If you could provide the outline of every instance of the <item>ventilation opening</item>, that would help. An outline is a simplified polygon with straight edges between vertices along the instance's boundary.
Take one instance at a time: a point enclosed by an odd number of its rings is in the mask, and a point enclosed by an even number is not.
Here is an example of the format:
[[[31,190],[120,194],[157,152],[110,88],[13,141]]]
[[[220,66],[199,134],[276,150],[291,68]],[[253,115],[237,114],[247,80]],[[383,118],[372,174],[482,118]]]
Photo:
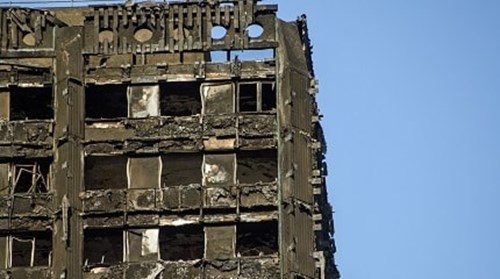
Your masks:
[[[31,194],[36,193],[44,193],[48,192],[49,186],[49,175],[51,160],[39,160],[35,161],[23,161],[17,162],[12,164],[13,174],[13,193],[27,193]]]
[[[277,238],[278,234],[278,225],[277,221],[263,221],[265,222],[251,223],[241,223],[237,225],[237,246],[236,244],[237,253],[242,256],[259,256],[273,254],[278,252],[278,242]]]
[[[247,61],[252,61],[256,60],[257,61],[270,60],[274,59],[274,50],[272,49],[264,49],[256,50],[248,49],[246,50],[235,50],[230,52],[230,59],[232,60]]]
[[[239,89],[239,111],[242,112],[252,112],[257,111],[257,84],[240,84]]]
[[[260,150],[258,151],[240,151],[237,155],[237,176],[239,183],[246,184],[254,184],[260,182],[274,182],[277,177],[277,150]]]
[[[227,29],[223,26],[217,25],[219,26],[214,26],[211,31],[211,36],[213,40],[219,40],[223,39],[226,35],[227,33]]]
[[[12,88],[10,96],[10,120],[24,120],[39,119],[41,120],[52,119],[54,116],[52,96],[52,87],[36,88],[19,88]]]
[[[153,32],[147,27],[139,27],[134,33],[134,37],[138,42],[143,43],[144,43],[152,39],[153,37]]]
[[[161,92],[160,101],[161,111],[161,115],[168,116],[189,116],[199,114],[201,113],[202,103],[201,105],[200,89],[201,83],[195,82],[177,82],[164,84],[160,87]]]
[[[264,30],[262,26],[258,24],[250,24],[246,29],[246,31],[251,39],[255,39],[261,36],[264,32]]]
[[[85,158],[84,177],[86,190],[113,189],[123,189],[127,188],[127,175],[126,171],[127,167],[127,157],[123,156],[90,156]]]
[[[190,260],[194,260],[203,258],[205,241],[203,227],[200,225],[187,225],[176,227],[172,226],[162,227],[160,230],[160,247],[161,259],[169,261]]]
[[[161,184],[163,187],[172,186],[186,185],[193,184],[201,184],[202,180],[202,173],[201,169],[203,158],[201,154],[178,153],[179,154],[169,154],[162,156],[162,161],[163,165],[161,179]]]
[[[100,119],[121,118],[127,117],[128,113],[127,92],[127,85],[93,85],[86,88],[85,96],[86,110],[86,118]]]
[[[104,43],[106,40],[109,43],[113,42],[114,38],[114,36],[113,31],[109,30],[102,30],[99,34],[98,38],[100,43]]]
[[[116,229],[102,229],[86,230],[84,233],[84,259],[85,265],[97,265],[101,264],[106,265],[119,263],[123,261],[123,231]]]
[[[276,94],[275,87],[274,83],[262,83],[262,111],[268,111],[275,110],[277,101],[276,98]]]
[[[52,231],[47,231],[45,232],[38,232],[18,234],[11,236],[12,241],[11,267],[16,267],[50,266],[50,264],[52,253]]]

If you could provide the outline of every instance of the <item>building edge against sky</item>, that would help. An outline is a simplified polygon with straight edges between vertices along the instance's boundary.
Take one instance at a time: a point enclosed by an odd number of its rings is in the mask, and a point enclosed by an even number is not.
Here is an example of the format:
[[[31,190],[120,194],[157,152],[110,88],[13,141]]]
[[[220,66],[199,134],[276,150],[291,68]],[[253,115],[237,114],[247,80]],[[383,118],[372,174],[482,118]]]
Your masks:
[[[324,156],[326,149],[315,97],[317,90],[305,15],[291,23],[276,18],[277,5],[260,5],[256,0],[231,1],[179,2],[39,9],[20,7],[0,7],[0,278],[340,278],[334,260],[335,249],[332,209],[327,199]]]

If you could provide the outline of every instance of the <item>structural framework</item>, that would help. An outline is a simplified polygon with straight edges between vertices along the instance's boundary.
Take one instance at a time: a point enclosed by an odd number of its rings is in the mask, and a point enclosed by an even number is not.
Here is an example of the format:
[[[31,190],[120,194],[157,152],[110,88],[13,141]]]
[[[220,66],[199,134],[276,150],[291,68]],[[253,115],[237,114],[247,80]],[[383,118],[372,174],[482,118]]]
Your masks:
[[[277,5],[261,5],[252,0],[151,3],[39,9],[7,6],[0,9],[0,278],[72,279],[117,278],[180,279],[203,278],[301,278],[314,279],[339,278],[334,259],[332,209],[327,200],[324,156],[326,149],[315,99],[317,91],[305,15],[293,22],[284,22],[276,17]]]

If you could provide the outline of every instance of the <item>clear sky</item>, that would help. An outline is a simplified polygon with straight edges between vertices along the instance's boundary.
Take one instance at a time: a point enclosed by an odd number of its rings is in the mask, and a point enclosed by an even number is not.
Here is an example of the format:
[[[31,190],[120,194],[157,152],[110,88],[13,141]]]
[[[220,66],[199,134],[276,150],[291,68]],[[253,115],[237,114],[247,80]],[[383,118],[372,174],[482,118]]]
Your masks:
[[[315,66],[320,83],[320,99],[328,144],[329,186],[330,198],[335,207],[337,254],[339,269],[345,279],[500,279],[500,0],[279,0],[281,17],[292,20],[301,13],[307,13],[314,47]]]

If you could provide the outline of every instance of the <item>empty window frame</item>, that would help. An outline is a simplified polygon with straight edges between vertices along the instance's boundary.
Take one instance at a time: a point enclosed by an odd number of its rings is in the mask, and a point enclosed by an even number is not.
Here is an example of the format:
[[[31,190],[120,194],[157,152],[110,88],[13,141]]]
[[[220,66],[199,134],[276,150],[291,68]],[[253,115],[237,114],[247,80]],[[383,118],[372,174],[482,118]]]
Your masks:
[[[40,193],[44,193],[48,192],[50,183],[49,184],[50,177],[49,173],[50,169],[51,160],[47,159],[41,160],[28,160],[15,162],[11,164],[12,180],[12,193],[25,193],[29,194]]]
[[[204,159],[203,166],[203,170],[204,186],[231,186],[235,184],[235,175],[236,157],[234,153],[227,154],[205,154]]]
[[[85,89],[85,117],[93,119],[103,119],[124,118],[128,116],[128,110],[127,93],[128,89],[127,85],[118,84],[116,85],[94,85],[90,86]]]
[[[10,120],[33,120],[31,119],[45,120],[54,118],[53,103],[53,98],[52,87],[29,88],[15,87],[10,89],[10,109]]]
[[[238,84],[238,112],[258,112],[271,111],[276,109],[276,97],[275,82],[244,82]]]
[[[205,229],[206,238],[205,257],[208,259],[229,259],[235,257],[235,249],[236,225],[221,225],[219,226],[206,226]]]
[[[142,189],[146,189],[159,188],[160,178],[160,172],[161,164],[159,156],[154,156],[150,157],[132,157],[128,158],[128,184],[129,188]]]
[[[169,83],[163,84],[160,87],[160,105],[161,115],[166,116],[188,116],[200,114],[202,106],[200,92],[201,83],[197,82],[173,82]]]
[[[241,223],[237,224],[236,251],[239,256],[257,256],[268,255],[278,253],[279,246],[278,245],[278,222],[273,220],[274,221],[267,221],[251,223]]]
[[[139,262],[151,260],[157,260],[159,251],[159,229],[132,229],[127,231],[127,253],[129,262]]]
[[[7,267],[25,267],[44,266],[48,266],[51,264],[52,252],[52,231],[43,231],[41,232],[32,232],[13,234],[8,236],[0,237],[0,240],[7,246],[5,250],[7,255]]]
[[[203,114],[227,114],[234,113],[235,109],[234,98],[234,83],[207,83],[202,85],[201,89],[202,95],[202,101],[203,105],[202,110]]]
[[[202,171],[203,155],[200,153],[173,153],[162,156],[162,166],[161,183],[162,187],[196,184],[201,184],[202,180]]]
[[[239,151],[237,154],[237,178],[240,184],[253,184],[261,182],[263,183],[274,182],[277,177],[277,150],[273,149],[268,150],[248,151]]]
[[[85,190],[114,189],[126,189],[128,184],[127,173],[127,162],[128,158],[124,156],[89,156],[85,157],[84,172]]]
[[[85,265],[114,264],[123,262],[123,253],[124,231],[120,229],[111,229],[107,228],[105,229],[92,229],[84,231],[84,261]]]
[[[204,255],[204,251],[205,239],[203,225],[194,224],[193,225],[177,226],[168,226],[160,228],[160,251],[161,259],[168,261],[191,260],[202,259]]]
[[[142,118],[154,116],[159,116],[159,85],[135,85],[128,87],[128,116],[131,118]]]

